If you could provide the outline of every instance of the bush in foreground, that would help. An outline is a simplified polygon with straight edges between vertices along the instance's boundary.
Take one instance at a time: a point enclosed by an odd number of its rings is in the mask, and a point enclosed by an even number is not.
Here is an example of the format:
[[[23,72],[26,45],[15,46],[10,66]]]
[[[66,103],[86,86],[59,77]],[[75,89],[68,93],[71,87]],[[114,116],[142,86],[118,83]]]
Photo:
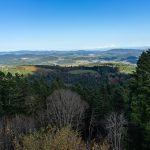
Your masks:
[[[30,134],[23,136],[19,139],[15,139],[14,142],[14,146],[16,150],[108,150],[109,148],[108,142],[106,141],[105,141],[101,144],[97,144],[94,142],[91,143],[93,144],[85,144],[85,142],[83,142],[78,132],[74,131],[68,127],[63,128],[59,130],[57,130],[54,128],[48,127],[48,128],[40,130],[39,132],[30,133]]]

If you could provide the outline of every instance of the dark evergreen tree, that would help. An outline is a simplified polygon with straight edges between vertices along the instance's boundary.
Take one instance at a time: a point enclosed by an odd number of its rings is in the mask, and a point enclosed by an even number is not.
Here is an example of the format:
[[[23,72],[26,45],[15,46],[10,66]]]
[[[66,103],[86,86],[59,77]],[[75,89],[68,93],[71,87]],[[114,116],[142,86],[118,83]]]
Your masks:
[[[124,89],[118,85],[117,86],[113,91],[113,93],[111,101],[111,106],[109,107],[112,107],[112,111],[121,113],[122,112],[124,111],[125,107],[126,96],[124,92]]]
[[[132,137],[131,135],[131,138],[133,138],[131,147],[132,145],[136,146],[131,148],[133,149],[140,150],[146,150],[150,149],[150,50],[147,51],[142,53],[137,63],[137,66],[136,71],[133,76],[130,87],[131,91],[130,93],[131,97],[131,116],[132,128],[136,129],[137,134],[135,140],[139,143],[134,143],[134,136]]]
[[[60,88],[65,88],[64,82],[59,78],[55,78],[57,79],[53,81],[51,86],[50,89],[52,93],[54,90],[62,89]]]

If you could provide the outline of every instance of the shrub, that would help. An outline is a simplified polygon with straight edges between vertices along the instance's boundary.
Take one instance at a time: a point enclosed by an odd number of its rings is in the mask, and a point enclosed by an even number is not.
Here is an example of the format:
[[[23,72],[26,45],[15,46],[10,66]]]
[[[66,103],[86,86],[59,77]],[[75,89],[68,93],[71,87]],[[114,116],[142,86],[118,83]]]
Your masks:
[[[66,127],[61,129],[57,131],[56,132],[55,128],[47,128],[46,130],[42,130],[38,132],[31,133],[22,137],[22,142],[19,142],[19,140],[15,139],[14,143],[15,145],[15,149],[18,150],[85,150],[85,146],[81,139],[81,138],[78,133],[74,131],[69,128]]]

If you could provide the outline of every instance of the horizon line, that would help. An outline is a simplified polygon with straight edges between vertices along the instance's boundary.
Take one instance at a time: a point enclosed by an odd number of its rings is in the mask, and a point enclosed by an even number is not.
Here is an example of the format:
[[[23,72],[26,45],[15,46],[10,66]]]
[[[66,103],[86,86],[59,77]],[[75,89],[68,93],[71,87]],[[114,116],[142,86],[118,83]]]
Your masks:
[[[93,48],[82,48],[84,49],[80,48],[78,48],[72,49],[74,48],[70,49],[72,48],[68,49],[18,49],[14,50],[16,49],[10,50],[0,50],[0,52],[12,52],[27,51],[41,51],[39,52],[44,51],[97,51],[95,50],[99,51],[97,50],[105,51],[113,49],[149,49],[150,47],[150,46],[122,46],[122,47],[120,46],[116,47],[118,46],[107,47],[103,46],[105,47]]]

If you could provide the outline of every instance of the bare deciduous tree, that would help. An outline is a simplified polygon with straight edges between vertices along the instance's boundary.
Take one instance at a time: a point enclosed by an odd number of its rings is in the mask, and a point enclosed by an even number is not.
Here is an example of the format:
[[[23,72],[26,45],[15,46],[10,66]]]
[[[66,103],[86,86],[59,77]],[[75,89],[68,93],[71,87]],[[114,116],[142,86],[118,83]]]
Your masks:
[[[65,126],[69,126],[73,127],[78,128],[80,124],[83,117],[85,111],[88,105],[87,104],[85,101],[81,100],[80,96],[76,93],[70,90],[61,89],[55,91],[48,97],[47,102],[47,111],[48,119],[52,125],[54,125],[60,128],[64,127]]]
[[[125,129],[124,125],[128,124],[127,123],[127,122],[123,114],[122,113],[120,114],[114,112],[110,114],[106,119],[106,128],[108,132],[108,139],[110,140],[112,148],[112,150],[122,150],[123,148],[122,143],[121,143],[123,139],[125,133]]]

